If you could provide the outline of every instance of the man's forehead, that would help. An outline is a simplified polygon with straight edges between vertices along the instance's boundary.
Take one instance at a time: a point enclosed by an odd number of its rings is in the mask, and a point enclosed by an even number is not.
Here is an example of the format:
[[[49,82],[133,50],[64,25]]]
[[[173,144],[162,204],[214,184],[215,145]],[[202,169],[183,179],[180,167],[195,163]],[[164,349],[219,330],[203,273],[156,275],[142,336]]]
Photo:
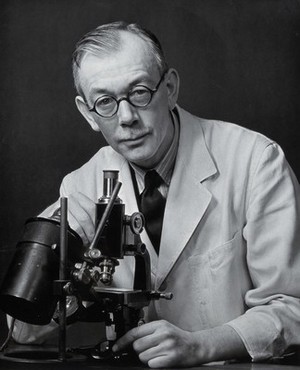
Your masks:
[[[117,78],[120,76],[126,77],[127,76],[131,79],[136,75],[146,74],[154,79],[157,78],[155,71],[159,71],[154,57],[147,46],[146,42],[139,37],[126,32],[122,37],[121,42],[121,46],[119,50],[115,50],[105,53],[87,53],[82,60],[79,70],[79,77],[83,86],[90,87],[95,84],[97,85],[97,81],[102,80],[109,80]]]
[[[127,39],[121,50],[104,55],[88,53],[82,61],[79,71],[79,76],[80,84],[84,94],[87,96],[95,92],[100,93],[99,91],[113,94],[122,92],[128,89],[131,84],[138,83],[145,83],[154,81],[158,78],[159,74],[158,66],[155,62],[153,57],[146,48],[139,48],[137,44],[130,43]]]
[[[127,64],[133,63],[140,64],[144,64],[145,66],[152,65],[155,60],[154,56],[150,49],[149,44],[143,39],[137,35],[126,31],[119,31],[119,35],[120,39],[119,45],[111,48],[108,47],[104,50],[100,50],[94,49],[94,51],[88,51],[83,57],[81,61],[80,67],[81,69],[86,62],[90,63],[109,64],[116,63],[122,65],[122,63]]]

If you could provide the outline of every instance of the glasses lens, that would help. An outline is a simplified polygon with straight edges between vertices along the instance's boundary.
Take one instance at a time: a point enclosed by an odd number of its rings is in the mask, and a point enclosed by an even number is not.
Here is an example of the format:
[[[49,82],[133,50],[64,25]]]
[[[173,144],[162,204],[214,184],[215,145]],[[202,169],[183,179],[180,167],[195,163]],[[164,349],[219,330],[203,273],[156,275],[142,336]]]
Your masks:
[[[107,117],[109,117],[114,114],[117,108],[117,102],[113,97],[109,96],[103,96],[98,99],[95,106],[96,111],[102,116]]]
[[[143,107],[149,104],[149,103],[151,99],[151,92],[145,87],[140,87],[137,87],[131,91],[128,97],[129,101],[135,106],[139,107]]]

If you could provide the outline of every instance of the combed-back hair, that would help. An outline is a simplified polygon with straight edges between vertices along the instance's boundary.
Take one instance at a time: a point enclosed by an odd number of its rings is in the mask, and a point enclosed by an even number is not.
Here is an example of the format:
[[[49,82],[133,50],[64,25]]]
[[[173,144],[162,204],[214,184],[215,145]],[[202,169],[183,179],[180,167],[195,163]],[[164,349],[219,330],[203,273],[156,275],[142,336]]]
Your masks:
[[[74,81],[75,87],[79,95],[83,95],[81,89],[78,76],[78,72],[83,58],[87,53],[91,53],[95,55],[107,55],[112,52],[121,50],[122,45],[120,31],[126,31],[136,35],[145,41],[149,48],[149,50],[157,64],[158,69],[161,74],[167,70],[168,68],[160,42],[154,34],[139,25],[135,23],[127,23],[123,21],[116,22],[105,24],[98,27],[84,35],[77,43],[72,58],[72,64]]]

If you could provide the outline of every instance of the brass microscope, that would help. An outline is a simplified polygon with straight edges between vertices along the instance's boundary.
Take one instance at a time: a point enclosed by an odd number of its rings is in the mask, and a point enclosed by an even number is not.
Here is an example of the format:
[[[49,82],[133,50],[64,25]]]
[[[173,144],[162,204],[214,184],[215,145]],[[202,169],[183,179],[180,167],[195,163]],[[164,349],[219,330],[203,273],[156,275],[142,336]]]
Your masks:
[[[89,355],[95,359],[117,358],[111,349],[115,341],[130,329],[143,323],[143,308],[149,305],[152,300],[163,298],[172,299],[172,293],[162,293],[151,290],[151,273],[149,253],[141,240],[140,234],[144,227],[144,216],[138,211],[129,216],[125,214],[125,206],[118,196],[121,184],[118,180],[118,171],[103,171],[103,195],[96,204],[96,227],[94,239],[89,247],[84,247],[78,234],[69,227],[67,220],[67,198],[61,198],[61,207],[49,218],[38,217],[27,220],[22,238],[18,244],[12,261],[0,292],[0,308],[12,317],[31,324],[44,325],[49,323],[52,318],[58,320],[60,327],[58,360],[66,360],[66,324],[77,321],[105,321],[107,341],[91,349]],[[111,286],[115,270],[124,256],[132,256],[135,260],[134,280],[132,289],[115,288]]]

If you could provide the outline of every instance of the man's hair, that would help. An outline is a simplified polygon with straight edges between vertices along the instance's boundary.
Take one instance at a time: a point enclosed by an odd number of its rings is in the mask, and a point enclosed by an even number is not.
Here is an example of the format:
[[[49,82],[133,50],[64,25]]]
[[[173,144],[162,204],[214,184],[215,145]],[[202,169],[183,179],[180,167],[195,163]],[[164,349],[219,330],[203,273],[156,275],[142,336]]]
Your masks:
[[[72,61],[73,74],[75,87],[79,95],[82,95],[82,91],[80,86],[78,74],[82,59],[87,53],[91,53],[95,55],[104,54],[108,54],[114,51],[118,51],[122,48],[121,37],[121,31],[126,31],[136,35],[145,41],[149,49],[149,50],[157,64],[158,69],[161,74],[167,70],[168,68],[160,42],[154,34],[135,23],[130,24],[123,21],[120,21],[102,25],[84,35],[77,43],[73,54]]]

